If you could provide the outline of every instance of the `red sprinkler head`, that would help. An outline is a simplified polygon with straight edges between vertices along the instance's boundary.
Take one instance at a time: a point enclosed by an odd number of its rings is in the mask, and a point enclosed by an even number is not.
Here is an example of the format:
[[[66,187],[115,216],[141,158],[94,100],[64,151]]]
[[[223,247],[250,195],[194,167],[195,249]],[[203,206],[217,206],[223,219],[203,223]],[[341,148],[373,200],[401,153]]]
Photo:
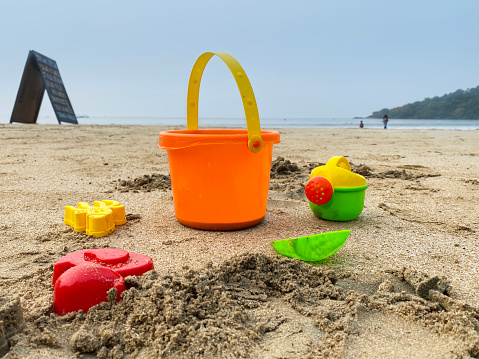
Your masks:
[[[334,189],[329,180],[323,177],[317,176],[319,177],[314,177],[309,180],[305,187],[305,193],[308,200],[317,205],[322,205],[328,203],[331,199],[334,193]]]

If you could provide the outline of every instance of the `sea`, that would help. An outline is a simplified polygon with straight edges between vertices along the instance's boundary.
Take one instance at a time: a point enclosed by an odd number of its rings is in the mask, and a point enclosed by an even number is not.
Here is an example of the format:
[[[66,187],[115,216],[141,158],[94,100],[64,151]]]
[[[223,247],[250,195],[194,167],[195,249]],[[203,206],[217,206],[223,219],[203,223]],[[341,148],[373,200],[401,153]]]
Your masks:
[[[283,128],[359,128],[360,121],[363,121],[364,128],[376,129],[383,128],[382,119],[340,118],[261,118],[260,121],[262,129]],[[128,116],[78,116],[78,123],[88,125],[142,125],[165,126],[186,126],[186,119],[178,117],[150,117]],[[422,129],[457,130],[479,130],[479,120],[460,120],[406,119],[390,119],[388,123],[388,129]],[[213,128],[246,128],[245,118],[199,118],[199,124],[200,128],[204,127]],[[52,116],[40,116],[37,120],[37,124],[56,124],[58,123],[54,115]],[[9,123],[9,118],[2,116],[0,119],[0,123]]]

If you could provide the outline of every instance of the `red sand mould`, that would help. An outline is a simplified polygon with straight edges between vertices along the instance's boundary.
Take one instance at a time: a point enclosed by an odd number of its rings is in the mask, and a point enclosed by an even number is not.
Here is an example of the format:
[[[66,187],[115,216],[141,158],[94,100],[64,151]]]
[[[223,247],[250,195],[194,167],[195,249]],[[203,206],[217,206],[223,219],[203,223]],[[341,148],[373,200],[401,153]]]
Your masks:
[[[93,306],[109,300],[107,292],[112,288],[116,288],[116,298],[112,298],[118,302],[121,298],[120,295],[125,289],[124,277],[133,275],[140,276],[150,270],[154,269],[152,259],[147,256],[114,248],[80,250],[68,254],[55,263],[53,275],[54,295],[54,311],[60,315],[80,310],[86,312]]]

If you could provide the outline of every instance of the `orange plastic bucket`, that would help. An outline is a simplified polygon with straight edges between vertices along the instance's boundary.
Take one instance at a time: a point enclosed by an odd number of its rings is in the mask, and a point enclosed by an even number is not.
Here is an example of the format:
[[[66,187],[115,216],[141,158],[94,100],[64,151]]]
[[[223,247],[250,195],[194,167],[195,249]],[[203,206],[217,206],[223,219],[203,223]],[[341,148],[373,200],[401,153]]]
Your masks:
[[[280,134],[275,131],[261,130],[256,102],[250,83],[240,64],[228,54],[207,52],[199,57],[193,68],[190,78],[188,90],[187,130],[167,131],[159,133],[159,147],[167,151],[175,210],[175,214],[179,222],[190,227],[208,230],[233,230],[249,227],[261,222],[265,215],[267,202],[273,145],[280,142]],[[203,71],[210,58],[215,55],[219,56],[227,65],[233,74],[238,85],[245,109],[247,129],[218,129],[198,130],[198,107],[199,87]]]

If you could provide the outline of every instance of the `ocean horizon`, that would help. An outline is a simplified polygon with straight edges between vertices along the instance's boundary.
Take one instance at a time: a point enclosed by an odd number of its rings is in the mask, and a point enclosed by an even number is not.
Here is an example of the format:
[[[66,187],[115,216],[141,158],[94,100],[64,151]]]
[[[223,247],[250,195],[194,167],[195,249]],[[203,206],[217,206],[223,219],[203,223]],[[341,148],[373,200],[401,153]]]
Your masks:
[[[383,128],[382,119],[356,118],[260,118],[261,127],[265,129],[278,128],[359,128],[359,122],[363,120],[364,128]],[[186,118],[180,117],[155,117],[133,116],[78,116],[78,123],[88,125],[142,125],[165,126],[186,126]],[[479,130],[479,120],[411,119],[390,119],[388,125],[388,129],[428,129],[461,130]],[[203,118],[199,117],[199,127],[206,127],[217,128],[221,127],[232,128],[246,128],[246,123],[244,118]],[[37,124],[58,124],[57,118],[54,115],[50,116],[39,116],[37,120]],[[10,117],[0,117],[0,123],[9,123]]]

